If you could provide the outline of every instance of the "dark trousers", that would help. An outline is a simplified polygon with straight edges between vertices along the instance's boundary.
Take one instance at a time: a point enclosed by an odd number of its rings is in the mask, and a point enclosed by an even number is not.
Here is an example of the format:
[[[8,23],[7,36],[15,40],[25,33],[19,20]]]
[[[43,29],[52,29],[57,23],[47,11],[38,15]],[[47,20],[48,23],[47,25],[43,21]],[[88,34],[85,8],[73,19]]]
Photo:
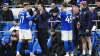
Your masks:
[[[48,51],[47,44],[48,34],[48,30],[44,28],[39,28],[38,31],[38,41],[40,45],[42,50],[42,54],[48,55]]]
[[[4,49],[6,49],[4,50],[8,52],[4,55],[7,56],[11,56],[11,49],[9,45],[9,43],[5,43]]]
[[[16,50],[18,41],[12,41],[11,52],[12,50],[11,54],[12,56],[16,56]]]

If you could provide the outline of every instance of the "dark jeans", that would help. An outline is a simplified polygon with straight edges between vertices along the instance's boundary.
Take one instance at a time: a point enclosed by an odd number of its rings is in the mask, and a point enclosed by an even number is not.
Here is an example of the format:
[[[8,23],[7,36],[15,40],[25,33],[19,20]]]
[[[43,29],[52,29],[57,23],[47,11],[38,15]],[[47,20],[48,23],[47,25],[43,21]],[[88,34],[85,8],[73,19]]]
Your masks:
[[[0,56],[4,56],[4,47],[0,42]]]
[[[9,43],[5,43],[4,49],[6,52],[5,56],[11,56],[11,49]]]
[[[14,56],[16,56],[16,50],[18,41],[12,41],[11,51],[11,55]]]
[[[47,44],[48,34],[48,30],[44,28],[39,28],[38,31],[38,41],[40,45],[42,50],[42,54],[48,55],[48,49]]]

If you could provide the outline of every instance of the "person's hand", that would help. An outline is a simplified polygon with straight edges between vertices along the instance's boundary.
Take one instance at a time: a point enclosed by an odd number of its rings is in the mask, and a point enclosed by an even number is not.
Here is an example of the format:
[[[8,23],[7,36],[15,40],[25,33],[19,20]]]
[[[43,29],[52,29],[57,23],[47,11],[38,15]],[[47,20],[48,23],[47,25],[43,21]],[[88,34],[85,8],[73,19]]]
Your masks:
[[[33,19],[36,20],[37,20],[37,18]]]
[[[41,15],[43,11],[41,9],[40,14]]]
[[[38,14],[36,13],[38,12],[34,11],[34,15]]]
[[[80,24],[77,24],[77,28],[79,29],[80,28]]]
[[[17,40],[15,37],[14,40]]]
[[[86,33],[90,32],[88,31],[90,30],[86,29]]]

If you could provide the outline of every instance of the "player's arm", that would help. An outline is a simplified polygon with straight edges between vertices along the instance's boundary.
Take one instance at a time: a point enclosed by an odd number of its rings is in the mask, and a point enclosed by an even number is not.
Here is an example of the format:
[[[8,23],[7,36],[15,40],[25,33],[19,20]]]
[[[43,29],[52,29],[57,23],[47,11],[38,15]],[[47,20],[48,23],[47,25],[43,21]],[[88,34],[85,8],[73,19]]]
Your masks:
[[[26,14],[26,18],[29,20],[33,20],[35,18],[36,14],[32,16],[30,15],[29,15],[28,11]]]
[[[62,14],[63,13],[59,12],[57,17],[56,20],[61,20]]]

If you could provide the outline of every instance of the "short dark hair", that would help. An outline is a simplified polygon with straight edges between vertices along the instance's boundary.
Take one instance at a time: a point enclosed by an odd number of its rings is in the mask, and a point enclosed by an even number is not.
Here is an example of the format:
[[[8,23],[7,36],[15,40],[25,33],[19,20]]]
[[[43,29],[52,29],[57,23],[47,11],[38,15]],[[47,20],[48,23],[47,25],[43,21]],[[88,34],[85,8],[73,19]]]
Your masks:
[[[14,20],[12,20],[18,23],[18,20],[16,19]]]
[[[59,11],[56,9],[52,9],[53,14],[54,13],[58,13]]]
[[[3,7],[8,7],[8,5],[6,4],[4,4]]]
[[[43,3],[38,3],[38,5],[41,5],[45,11],[45,7]]]
[[[24,4],[23,2],[23,7],[27,6],[28,5],[30,4],[26,2]]]
[[[68,7],[68,3],[67,2],[64,2],[63,1],[62,6],[67,7]]]
[[[52,2],[51,5],[52,3],[56,4],[56,2]]]

